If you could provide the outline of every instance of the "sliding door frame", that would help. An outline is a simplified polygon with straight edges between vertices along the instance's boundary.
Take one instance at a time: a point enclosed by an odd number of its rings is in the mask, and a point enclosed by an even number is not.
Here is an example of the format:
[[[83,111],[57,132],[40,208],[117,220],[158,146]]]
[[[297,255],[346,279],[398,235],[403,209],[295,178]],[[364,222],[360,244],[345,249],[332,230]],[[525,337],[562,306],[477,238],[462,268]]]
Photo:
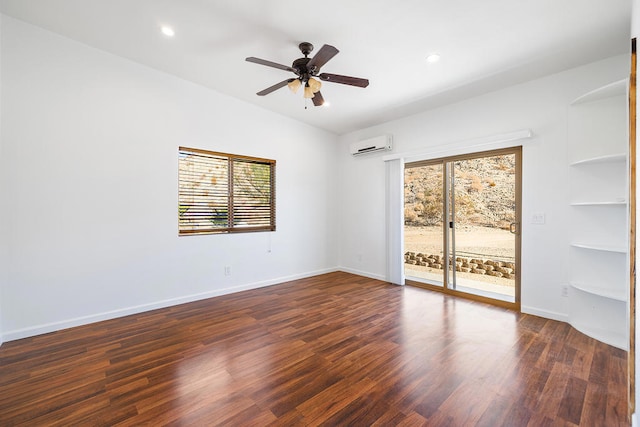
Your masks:
[[[420,281],[405,279],[405,285],[419,287],[444,293],[450,295],[490,304],[517,311],[521,310],[521,256],[522,222],[522,145],[500,149],[422,160],[406,163],[404,168],[441,164],[443,168],[443,177],[442,190],[445,195],[451,183],[447,183],[448,177],[446,166],[449,162],[510,154],[515,154],[516,166],[515,195],[516,203],[515,221],[517,225],[517,233],[515,233],[515,257],[516,261],[515,294],[515,301],[511,302],[468,293],[449,288],[449,253],[446,234],[449,233],[449,214],[448,197],[443,197],[443,255],[445,260],[443,270],[443,284],[440,286]]]
[[[637,95],[636,91],[637,77],[637,38],[632,38],[631,43],[631,65],[629,87],[629,166],[629,198],[630,208],[629,215],[630,233],[629,268],[630,282],[629,305],[629,344],[628,367],[628,387],[629,415],[634,414],[636,407],[636,318],[636,239],[636,191],[637,187],[636,162],[637,149],[636,145]]]

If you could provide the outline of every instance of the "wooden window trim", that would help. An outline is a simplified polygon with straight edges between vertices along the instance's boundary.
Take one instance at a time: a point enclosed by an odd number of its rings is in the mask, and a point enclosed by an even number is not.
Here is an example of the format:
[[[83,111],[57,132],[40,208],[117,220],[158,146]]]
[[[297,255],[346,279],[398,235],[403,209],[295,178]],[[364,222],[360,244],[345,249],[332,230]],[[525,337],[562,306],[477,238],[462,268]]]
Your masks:
[[[276,227],[275,194],[276,160],[206,150],[180,146],[178,150],[179,161],[178,168],[178,229],[179,235],[218,234],[275,231]],[[195,202],[183,203],[184,198],[188,197],[189,193],[183,190],[188,183],[193,183],[195,187],[198,180],[184,178],[182,174],[181,163],[184,156],[199,155],[212,158],[211,164],[215,164],[214,159],[226,163],[226,190],[220,190],[216,193],[211,194],[211,201],[215,197],[226,197],[226,202],[218,205],[226,209],[226,226],[213,226],[207,227],[202,223],[198,224],[197,221],[189,222],[182,219],[182,215],[195,206]],[[268,177],[262,182],[267,184],[269,188],[268,201],[268,214],[264,214],[264,206],[262,206],[262,214],[258,213],[255,218],[259,222],[268,222],[268,224],[250,225],[234,225],[237,211],[247,213],[247,204],[242,204],[238,202],[234,191],[241,191],[240,187],[235,185],[237,180],[234,170],[237,164],[253,163],[259,165],[268,165],[269,169]],[[245,198],[252,200],[252,195],[244,193]],[[189,206],[186,211],[182,211],[183,206]],[[208,193],[200,197],[208,198]]]

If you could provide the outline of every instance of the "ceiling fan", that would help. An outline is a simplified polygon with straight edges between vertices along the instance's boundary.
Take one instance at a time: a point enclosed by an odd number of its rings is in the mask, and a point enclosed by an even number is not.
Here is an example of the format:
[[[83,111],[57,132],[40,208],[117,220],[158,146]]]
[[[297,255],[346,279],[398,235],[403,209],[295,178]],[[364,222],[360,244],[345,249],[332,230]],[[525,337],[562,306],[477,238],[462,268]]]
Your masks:
[[[313,51],[314,47],[311,43],[305,42],[299,44],[299,48],[305,57],[294,60],[291,66],[284,65],[254,57],[247,57],[246,61],[292,72],[298,77],[284,80],[257,93],[258,96],[263,96],[283,87],[288,86],[292,92],[296,93],[300,87],[304,86],[304,90],[303,94],[304,98],[311,98],[315,106],[320,106],[324,104],[324,100],[320,92],[321,84],[319,80],[330,82],[343,84],[365,88],[369,83],[368,79],[327,73],[320,73],[320,68],[324,65],[340,51],[333,46],[324,44],[312,59],[307,56]]]

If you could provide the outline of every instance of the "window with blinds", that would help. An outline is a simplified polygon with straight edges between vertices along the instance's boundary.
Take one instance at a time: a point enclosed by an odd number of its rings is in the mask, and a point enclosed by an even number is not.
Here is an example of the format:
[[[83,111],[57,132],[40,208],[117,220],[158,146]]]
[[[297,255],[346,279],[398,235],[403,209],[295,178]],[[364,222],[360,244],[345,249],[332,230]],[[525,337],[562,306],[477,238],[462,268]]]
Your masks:
[[[275,231],[275,160],[256,158],[183,147],[179,147],[179,188],[178,192],[179,212],[179,235],[244,232],[267,231]]]

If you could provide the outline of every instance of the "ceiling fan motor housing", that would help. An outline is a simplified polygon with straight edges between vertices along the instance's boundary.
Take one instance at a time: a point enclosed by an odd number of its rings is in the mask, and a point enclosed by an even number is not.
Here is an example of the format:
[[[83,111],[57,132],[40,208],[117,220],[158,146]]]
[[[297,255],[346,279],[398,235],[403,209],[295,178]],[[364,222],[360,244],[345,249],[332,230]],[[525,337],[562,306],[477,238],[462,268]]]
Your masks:
[[[308,69],[307,65],[311,59],[307,56],[313,51],[314,47],[312,43],[307,42],[303,42],[298,45],[300,50],[305,57],[297,59],[293,62],[292,67],[296,72],[300,79],[303,83],[308,81],[310,77],[314,76],[316,71],[317,71],[315,66],[312,70]]]
[[[292,67],[296,72],[296,73],[303,81],[307,81],[313,74],[307,69],[307,65],[311,58],[306,57],[297,59],[293,62]]]

